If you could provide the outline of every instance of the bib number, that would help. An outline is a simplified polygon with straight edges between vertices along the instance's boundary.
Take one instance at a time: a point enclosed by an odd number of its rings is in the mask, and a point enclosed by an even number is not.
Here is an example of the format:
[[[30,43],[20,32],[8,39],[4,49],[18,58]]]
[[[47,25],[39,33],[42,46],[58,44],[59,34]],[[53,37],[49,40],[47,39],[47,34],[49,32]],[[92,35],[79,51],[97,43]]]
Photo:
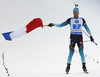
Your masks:
[[[81,30],[81,24],[73,24],[73,29],[76,30]]]

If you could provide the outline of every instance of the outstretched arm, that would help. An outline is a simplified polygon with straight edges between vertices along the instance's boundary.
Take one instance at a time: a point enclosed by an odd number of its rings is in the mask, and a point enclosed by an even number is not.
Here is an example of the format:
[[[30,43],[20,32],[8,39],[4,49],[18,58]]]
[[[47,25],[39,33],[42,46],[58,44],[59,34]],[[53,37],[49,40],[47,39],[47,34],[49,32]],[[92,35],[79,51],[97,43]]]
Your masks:
[[[54,26],[58,27],[62,27],[67,25],[68,23],[68,21],[66,21],[60,24],[55,24]]]
[[[65,22],[64,22],[60,24],[55,24],[51,23],[47,26],[52,27],[53,26],[60,27],[67,26],[65,25],[70,24],[70,19],[72,18],[67,19]]]
[[[62,27],[67,25],[70,24],[70,18],[68,19],[64,22],[60,24],[55,24],[54,26],[58,27]]]

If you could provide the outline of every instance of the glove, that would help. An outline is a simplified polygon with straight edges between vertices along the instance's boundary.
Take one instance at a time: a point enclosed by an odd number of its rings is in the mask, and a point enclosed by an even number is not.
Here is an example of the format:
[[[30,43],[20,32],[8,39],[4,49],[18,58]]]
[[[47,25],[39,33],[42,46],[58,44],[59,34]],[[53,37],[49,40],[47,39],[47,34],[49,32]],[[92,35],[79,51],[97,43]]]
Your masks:
[[[92,42],[94,42],[94,40],[92,36],[90,36],[91,43]]]
[[[51,27],[55,25],[56,24],[51,23],[47,26]]]

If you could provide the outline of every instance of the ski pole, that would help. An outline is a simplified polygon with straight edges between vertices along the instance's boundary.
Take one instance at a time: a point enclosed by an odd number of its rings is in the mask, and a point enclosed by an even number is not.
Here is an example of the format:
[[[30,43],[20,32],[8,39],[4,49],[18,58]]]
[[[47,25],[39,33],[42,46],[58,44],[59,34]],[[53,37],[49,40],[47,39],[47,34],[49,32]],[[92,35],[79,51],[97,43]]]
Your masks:
[[[85,42],[89,42],[91,40],[86,40],[88,41],[83,41],[85,44]],[[99,45],[97,43],[93,42],[95,45]]]
[[[82,31],[90,38],[90,37],[83,29]],[[98,45],[96,42],[92,41],[95,45]]]
[[[90,38],[90,37],[83,29],[82,31]]]
[[[84,42],[89,42],[91,40],[87,40],[82,42],[86,43]]]

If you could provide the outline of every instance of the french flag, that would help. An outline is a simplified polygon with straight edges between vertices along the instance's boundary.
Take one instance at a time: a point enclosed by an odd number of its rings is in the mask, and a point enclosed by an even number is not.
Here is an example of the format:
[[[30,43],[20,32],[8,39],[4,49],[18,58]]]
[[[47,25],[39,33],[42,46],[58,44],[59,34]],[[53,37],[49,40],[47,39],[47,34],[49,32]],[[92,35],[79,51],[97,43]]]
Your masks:
[[[27,34],[33,30],[39,27],[42,27],[43,29],[43,22],[41,18],[36,18],[34,19],[24,27],[18,29],[14,31],[3,33],[2,34],[6,40],[11,41],[16,38],[21,36]]]

